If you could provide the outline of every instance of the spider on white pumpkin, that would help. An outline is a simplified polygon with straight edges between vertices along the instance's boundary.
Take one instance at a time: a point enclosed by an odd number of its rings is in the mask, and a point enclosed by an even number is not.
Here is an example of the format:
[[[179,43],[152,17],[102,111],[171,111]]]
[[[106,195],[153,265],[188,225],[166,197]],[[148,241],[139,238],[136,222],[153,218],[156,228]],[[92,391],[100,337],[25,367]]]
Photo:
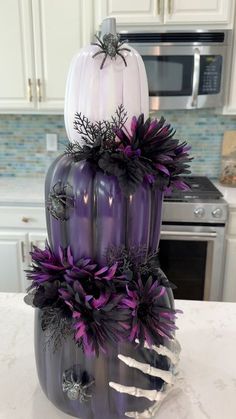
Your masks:
[[[108,56],[112,59],[116,57],[116,55],[119,55],[122,59],[126,67],[127,63],[124,57],[121,52],[122,51],[126,51],[130,52],[131,51],[129,48],[123,47],[121,46],[127,42],[128,41],[124,41],[120,42],[120,38],[119,34],[113,35],[115,34],[108,33],[110,34],[105,34],[102,39],[102,41],[96,34],[95,36],[98,42],[90,44],[93,45],[98,46],[101,50],[94,54],[92,57],[93,58],[101,54],[105,54],[105,55],[101,64],[100,69],[102,69]]]

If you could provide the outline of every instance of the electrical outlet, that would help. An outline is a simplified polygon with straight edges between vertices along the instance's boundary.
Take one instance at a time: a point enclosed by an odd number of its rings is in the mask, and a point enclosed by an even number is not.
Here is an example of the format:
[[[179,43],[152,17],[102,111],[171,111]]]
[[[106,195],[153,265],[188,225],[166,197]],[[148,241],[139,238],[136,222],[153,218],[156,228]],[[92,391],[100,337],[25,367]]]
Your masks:
[[[47,151],[57,151],[58,149],[58,135],[54,133],[47,133],[46,136],[46,147]]]

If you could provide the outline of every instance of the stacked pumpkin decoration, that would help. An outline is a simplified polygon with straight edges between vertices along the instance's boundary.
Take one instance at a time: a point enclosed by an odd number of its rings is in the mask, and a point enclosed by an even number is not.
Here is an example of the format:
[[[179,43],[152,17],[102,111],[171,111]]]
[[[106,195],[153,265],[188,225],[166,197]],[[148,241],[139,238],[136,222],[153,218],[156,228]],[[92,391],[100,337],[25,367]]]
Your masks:
[[[35,336],[35,350],[38,375],[43,390],[48,398],[61,410],[81,419],[115,419],[128,417],[143,418],[153,416],[164,398],[173,387],[175,367],[178,361],[179,346],[174,337],[176,313],[171,284],[159,267],[157,255],[160,232],[163,191],[172,186],[186,188],[179,175],[188,171],[188,146],[173,138],[174,130],[162,119],[152,121],[146,118],[148,111],[148,93],[145,69],[141,58],[135,50],[120,41],[114,30],[114,20],[108,20],[104,23],[102,36],[93,44],[81,50],[72,62],[68,78],[65,111],[65,123],[70,142],[65,153],[57,158],[48,171],[45,190],[47,227],[49,242],[44,250],[35,248],[32,254],[32,265],[26,276],[32,281],[26,301],[36,307]],[[113,30],[103,30],[110,24]]]

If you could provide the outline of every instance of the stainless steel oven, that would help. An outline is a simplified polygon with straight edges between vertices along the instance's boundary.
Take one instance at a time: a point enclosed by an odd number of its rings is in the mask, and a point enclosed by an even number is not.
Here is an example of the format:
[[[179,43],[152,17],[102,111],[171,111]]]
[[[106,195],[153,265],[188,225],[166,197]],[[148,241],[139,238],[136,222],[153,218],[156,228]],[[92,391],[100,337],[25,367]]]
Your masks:
[[[222,300],[222,292],[224,279],[225,239],[225,235],[228,213],[227,203],[222,198],[221,194],[207,178],[203,177],[190,177],[189,182],[192,186],[192,191],[184,192],[177,191],[175,195],[165,199],[163,209],[163,219],[159,253],[160,265],[170,281],[178,287],[174,292],[176,298],[199,300],[213,300],[218,301]]]
[[[219,107],[223,104],[227,77],[227,70],[231,55],[231,48],[232,34],[230,30],[220,31],[199,31],[187,32],[126,33],[121,35],[121,39],[128,39],[129,43],[141,54],[146,68],[149,88],[150,106],[150,110],[169,109],[188,109],[210,107]]]
[[[178,287],[174,292],[176,298],[198,300],[215,300],[217,301],[222,299],[223,276],[224,266],[224,247],[225,225],[215,225],[211,226],[201,225],[167,225],[163,224],[162,229],[159,255],[161,267],[171,282],[172,282]]]

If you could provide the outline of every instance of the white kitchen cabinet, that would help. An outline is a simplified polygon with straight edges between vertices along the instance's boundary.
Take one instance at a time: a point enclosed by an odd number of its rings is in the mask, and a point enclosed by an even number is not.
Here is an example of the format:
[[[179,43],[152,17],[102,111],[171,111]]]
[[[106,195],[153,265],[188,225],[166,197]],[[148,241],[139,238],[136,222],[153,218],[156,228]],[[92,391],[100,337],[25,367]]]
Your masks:
[[[32,91],[32,85],[34,77],[33,42],[33,31],[30,4],[31,6],[31,0],[9,0],[0,2],[0,48],[1,54],[0,77],[0,110],[17,109],[33,110],[35,107]]]
[[[44,232],[30,232],[28,235],[28,239],[30,252],[33,248],[33,246],[35,246],[41,249],[43,249],[45,248],[45,244],[47,237],[46,231],[42,231]]]
[[[226,241],[226,249],[225,270],[224,282],[223,297],[223,301],[236,302],[236,207],[230,209],[229,218]]]
[[[92,0],[46,0],[10,0],[0,3],[0,42],[1,50],[0,83],[0,112],[19,111],[43,112],[58,111],[62,112],[64,105],[65,83],[70,62],[73,56],[82,46],[90,41],[93,28]]]
[[[92,26],[92,9],[90,0],[51,0],[32,0],[33,8],[34,39],[35,53],[35,78],[38,107],[39,110],[63,110],[64,104],[65,84],[70,63],[75,53],[79,51],[82,46],[91,42]]]
[[[7,231],[1,232],[0,230],[0,292],[17,292],[24,291],[26,282],[24,270],[27,266],[27,258],[26,254],[27,250],[27,233]]]
[[[196,24],[200,23],[205,24],[227,24],[231,19],[234,8],[234,0],[169,0],[165,0],[164,20],[166,24],[178,24],[191,23]]]
[[[190,25],[195,24],[218,25],[227,27],[232,21],[232,17],[234,13],[234,0],[147,0],[94,0],[95,11],[96,27],[98,28],[102,20],[106,17],[116,17],[119,26],[142,26],[162,24],[173,25],[185,24]]]
[[[118,24],[137,25],[148,24],[150,23],[155,24],[162,22],[162,7],[163,5],[162,0],[101,0],[95,0],[97,27],[101,24],[102,20],[107,17],[116,17]]]
[[[46,237],[46,230],[45,211],[44,207],[25,206],[8,206],[2,205],[0,208],[0,291],[9,292],[24,292],[29,285],[29,281],[26,280],[26,276],[24,270],[28,268],[31,261],[29,253],[33,245],[37,245],[36,246],[44,249]]]
[[[233,47],[231,52],[231,56],[228,59],[228,66],[230,69],[230,76],[227,85],[225,104],[223,111],[224,114],[235,115],[236,115],[236,32],[234,29],[233,36]],[[235,15],[234,26],[235,28],[236,22],[236,17]]]
[[[236,236],[234,237],[228,237],[226,241],[226,254],[225,269],[224,288],[223,297],[223,301],[232,302],[236,302]]]

